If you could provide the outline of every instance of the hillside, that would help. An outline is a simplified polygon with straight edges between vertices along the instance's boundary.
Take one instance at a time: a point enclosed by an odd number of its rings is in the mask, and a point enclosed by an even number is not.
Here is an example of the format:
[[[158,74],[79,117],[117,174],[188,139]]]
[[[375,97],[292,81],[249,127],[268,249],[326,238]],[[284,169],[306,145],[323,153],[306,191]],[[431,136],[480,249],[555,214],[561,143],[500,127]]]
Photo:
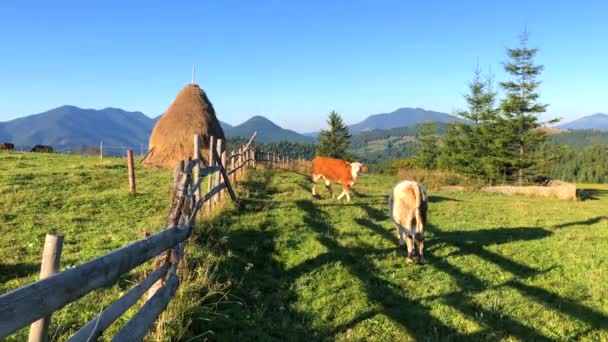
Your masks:
[[[363,161],[369,164],[394,159],[400,159],[407,158],[415,154],[415,140],[418,125],[403,127],[388,129],[376,129],[359,133],[352,136],[351,145],[349,152],[353,154],[356,159]],[[449,124],[438,122],[435,123],[438,135],[444,134],[447,130]]]
[[[608,114],[598,113],[592,115],[586,116],[576,120],[563,124],[557,126],[558,128],[567,129],[577,130],[582,129],[590,129],[602,131],[608,131]]]
[[[102,139],[107,146],[121,146],[138,147],[143,143],[147,144],[148,138],[153,126],[153,120],[140,112],[130,112],[115,108],[107,108],[99,110],[91,109],[85,109],[66,105],[38,114],[32,115],[6,122],[0,123],[0,141],[9,141],[18,146],[31,146],[37,144],[53,145],[56,150],[64,150],[76,145],[88,145],[97,146]]]
[[[549,136],[548,141],[551,145],[560,146],[569,146],[577,148],[595,145],[604,145],[608,146],[608,131],[588,130],[573,130],[569,131],[566,131],[562,133]]]
[[[359,123],[349,126],[349,131],[352,133],[356,133],[378,129],[388,129],[400,127],[413,126],[425,122],[436,122],[447,123],[455,121],[461,121],[461,119],[451,115],[439,112],[425,110],[420,108],[400,108],[393,112],[389,113],[372,115]]]
[[[225,134],[229,137],[240,137],[247,138],[257,131],[257,135],[256,140],[260,142],[277,142],[281,141],[302,142],[314,142],[314,138],[305,136],[293,131],[282,128],[266,118],[262,116],[255,116],[239,125],[237,125],[225,131]]]

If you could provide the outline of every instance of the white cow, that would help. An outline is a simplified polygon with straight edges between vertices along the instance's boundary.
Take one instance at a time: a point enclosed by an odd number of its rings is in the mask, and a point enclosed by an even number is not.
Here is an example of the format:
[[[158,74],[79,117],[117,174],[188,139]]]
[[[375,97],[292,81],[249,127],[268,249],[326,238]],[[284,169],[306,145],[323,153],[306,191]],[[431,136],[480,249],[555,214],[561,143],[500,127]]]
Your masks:
[[[426,188],[421,184],[414,181],[410,181],[406,180],[399,183],[395,186],[389,197],[389,210],[391,219],[396,226],[398,233],[400,246],[407,244],[408,259],[408,264],[413,264],[414,244],[417,246],[419,263],[424,263],[424,255],[423,257],[425,228],[427,216],[428,201]],[[412,225],[415,220],[415,226]]]

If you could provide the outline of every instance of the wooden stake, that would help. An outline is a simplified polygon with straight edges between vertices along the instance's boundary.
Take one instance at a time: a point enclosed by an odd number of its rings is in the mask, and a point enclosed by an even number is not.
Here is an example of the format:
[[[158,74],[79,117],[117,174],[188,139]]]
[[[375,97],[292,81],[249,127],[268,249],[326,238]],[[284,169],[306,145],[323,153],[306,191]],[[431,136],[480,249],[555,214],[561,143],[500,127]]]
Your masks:
[[[216,146],[217,156],[221,156],[222,154],[222,139],[217,139],[217,140]],[[217,192],[219,193],[214,197],[214,201],[216,206],[219,205],[221,198],[221,192]],[[221,181],[221,174],[218,170],[216,173],[216,177],[215,184],[219,185]],[[216,160],[217,165],[218,164],[222,163],[222,160]]]
[[[194,167],[193,171],[193,184],[197,184],[200,178],[200,154],[201,156],[200,149],[200,144],[201,140],[200,135],[196,134],[195,133],[193,137],[194,145],[194,160],[199,160],[199,164],[196,164],[198,165]],[[198,201],[201,197],[200,188],[200,184],[195,190],[195,197]]]
[[[214,156],[215,143],[215,139],[213,136],[209,136],[209,165],[207,166],[212,167],[215,163]],[[212,188],[213,190],[213,179],[212,175],[208,175],[208,190],[206,191],[211,191]],[[207,208],[207,216],[211,216],[212,210],[212,201],[208,201],[206,206]]]
[[[43,252],[40,276],[40,279],[45,279],[58,272],[59,270],[62,248],[64,238],[63,234],[51,234],[46,235]],[[48,331],[51,320],[50,314],[49,316],[42,318],[31,324],[28,342],[42,342],[48,340]]]
[[[136,191],[135,172],[134,167],[133,152],[130,148],[127,152],[128,169],[129,185],[130,193],[136,194]]]

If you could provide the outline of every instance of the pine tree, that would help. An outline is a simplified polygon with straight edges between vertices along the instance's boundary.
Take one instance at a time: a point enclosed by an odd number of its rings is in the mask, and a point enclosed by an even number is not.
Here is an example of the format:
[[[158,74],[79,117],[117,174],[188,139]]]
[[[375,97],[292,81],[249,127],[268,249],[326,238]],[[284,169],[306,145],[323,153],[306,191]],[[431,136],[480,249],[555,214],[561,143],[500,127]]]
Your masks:
[[[327,122],[329,126],[329,130],[321,130],[319,137],[319,144],[317,150],[317,155],[320,156],[347,160],[349,157],[347,150],[350,144],[351,135],[349,134],[348,130],[341,117],[337,112],[333,111],[329,113],[329,117]]]
[[[444,138],[444,142],[441,148],[440,167],[452,170],[471,176],[482,178],[492,183],[502,178],[506,168],[505,161],[505,152],[509,139],[505,137],[504,129],[505,125],[495,105],[496,94],[491,73],[484,79],[478,66],[474,70],[474,78],[469,83],[469,93],[464,96],[468,106],[467,110],[455,113],[467,121],[452,123]]]
[[[416,164],[420,167],[427,169],[434,169],[437,167],[439,154],[439,140],[436,134],[436,125],[432,122],[425,122],[420,125],[417,131],[417,142],[416,147],[417,155],[415,158]]]
[[[515,167],[517,171],[519,184],[523,183],[524,171],[535,164],[532,155],[534,151],[544,140],[546,136],[534,129],[540,127],[539,114],[545,112],[548,105],[539,103],[537,89],[542,82],[536,80],[543,70],[543,65],[534,65],[534,58],[539,50],[528,47],[528,34],[525,30],[520,36],[520,47],[507,50],[508,62],[504,63],[504,70],[513,77],[510,81],[501,82],[500,85],[506,93],[506,97],[501,103],[500,107],[507,120],[512,142],[511,146],[513,157],[516,158]]]

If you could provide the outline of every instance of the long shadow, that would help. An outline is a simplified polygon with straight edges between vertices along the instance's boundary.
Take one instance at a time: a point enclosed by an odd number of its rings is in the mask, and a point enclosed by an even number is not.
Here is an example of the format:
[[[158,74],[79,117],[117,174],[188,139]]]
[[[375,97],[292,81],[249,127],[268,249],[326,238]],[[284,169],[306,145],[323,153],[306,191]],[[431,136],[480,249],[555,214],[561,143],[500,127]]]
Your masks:
[[[0,264],[0,283],[4,283],[10,280],[28,276],[35,274],[40,271],[40,265],[33,264],[29,263],[5,264]]]
[[[377,272],[371,262],[367,259],[365,254],[361,254],[352,249],[340,246],[332,236],[331,232],[335,232],[335,228],[325,223],[326,214],[309,200],[297,201],[297,206],[306,213],[304,220],[308,227],[320,234],[317,240],[330,251],[308,261],[305,265],[290,271],[295,279],[302,274],[313,270],[326,263],[338,261],[348,268],[349,272],[361,280],[370,301],[377,304],[381,307],[380,313],[387,315],[390,319],[406,328],[411,335],[417,340],[426,340],[430,338],[440,340],[457,336],[458,332],[442,323],[432,315],[429,308],[416,301],[402,295],[394,285],[375,275]],[[365,320],[359,317],[352,322],[343,326],[348,327]],[[325,334],[335,334],[342,331],[327,330]]]
[[[576,192],[577,197],[581,199],[582,200],[599,200],[601,196],[602,197],[607,197],[608,195],[608,190],[583,188],[584,189],[577,189]]]
[[[217,269],[218,280],[232,282],[228,296],[231,300],[219,306],[218,310],[221,315],[209,322],[205,329],[213,331],[219,340],[266,341],[274,340],[279,341],[288,340],[299,341],[320,339],[319,333],[310,327],[311,317],[292,309],[290,304],[297,300],[291,286],[293,280],[282,266],[274,260],[276,232],[253,230],[235,230],[228,233],[225,254]]]
[[[467,337],[472,340],[486,339],[490,332],[498,340],[500,336],[507,337],[510,335],[515,335],[523,340],[546,341],[551,340],[534,329],[526,326],[514,319],[502,313],[487,309],[475,304],[472,298],[473,294],[484,291],[488,286],[475,276],[466,273],[442,259],[429,256],[427,260],[435,267],[452,277],[463,291],[447,295],[440,300],[447,305],[453,306],[463,313],[473,318],[483,317],[483,324],[487,326],[478,333]]]
[[[587,225],[587,226],[595,224],[603,220],[608,220],[608,216],[598,216],[596,217],[587,219],[587,220],[576,221],[555,225],[554,228],[561,229],[559,228],[564,228],[577,225]]]
[[[429,195],[428,197],[428,201],[431,203],[450,202],[463,202],[462,200],[441,196],[433,195]]]
[[[234,229],[247,216],[280,204],[270,199],[277,190],[271,186],[271,174],[267,172],[258,172],[239,184],[239,197],[242,204],[238,210],[216,218],[215,226],[225,227],[196,236],[197,242],[202,243],[206,241],[221,241],[221,246],[215,248],[211,251],[219,261],[215,268],[213,281],[229,285],[227,291],[211,312],[202,309],[189,314],[194,318],[189,329],[192,336],[212,330],[213,334],[205,337],[213,340],[272,341],[301,341],[320,340],[319,332],[311,328],[311,318],[304,314],[293,310],[290,305],[296,298],[291,286],[293,280],[283,266],[275,260],[275,241],[278,234],[272,230],[256,229]],[[274,225],[270,214],[259,226],[268,227]],[[246,193],[251,197],[243,197]]]
[[[558,311],[565,313],[573,318],[581,320],[587,323],[596,329],[608,329],[608,316],[571,300],[559,296],[544,289],[524,284],[519,281],[513,280],[506,284],[516,289],[525,296],[532,298]]]

